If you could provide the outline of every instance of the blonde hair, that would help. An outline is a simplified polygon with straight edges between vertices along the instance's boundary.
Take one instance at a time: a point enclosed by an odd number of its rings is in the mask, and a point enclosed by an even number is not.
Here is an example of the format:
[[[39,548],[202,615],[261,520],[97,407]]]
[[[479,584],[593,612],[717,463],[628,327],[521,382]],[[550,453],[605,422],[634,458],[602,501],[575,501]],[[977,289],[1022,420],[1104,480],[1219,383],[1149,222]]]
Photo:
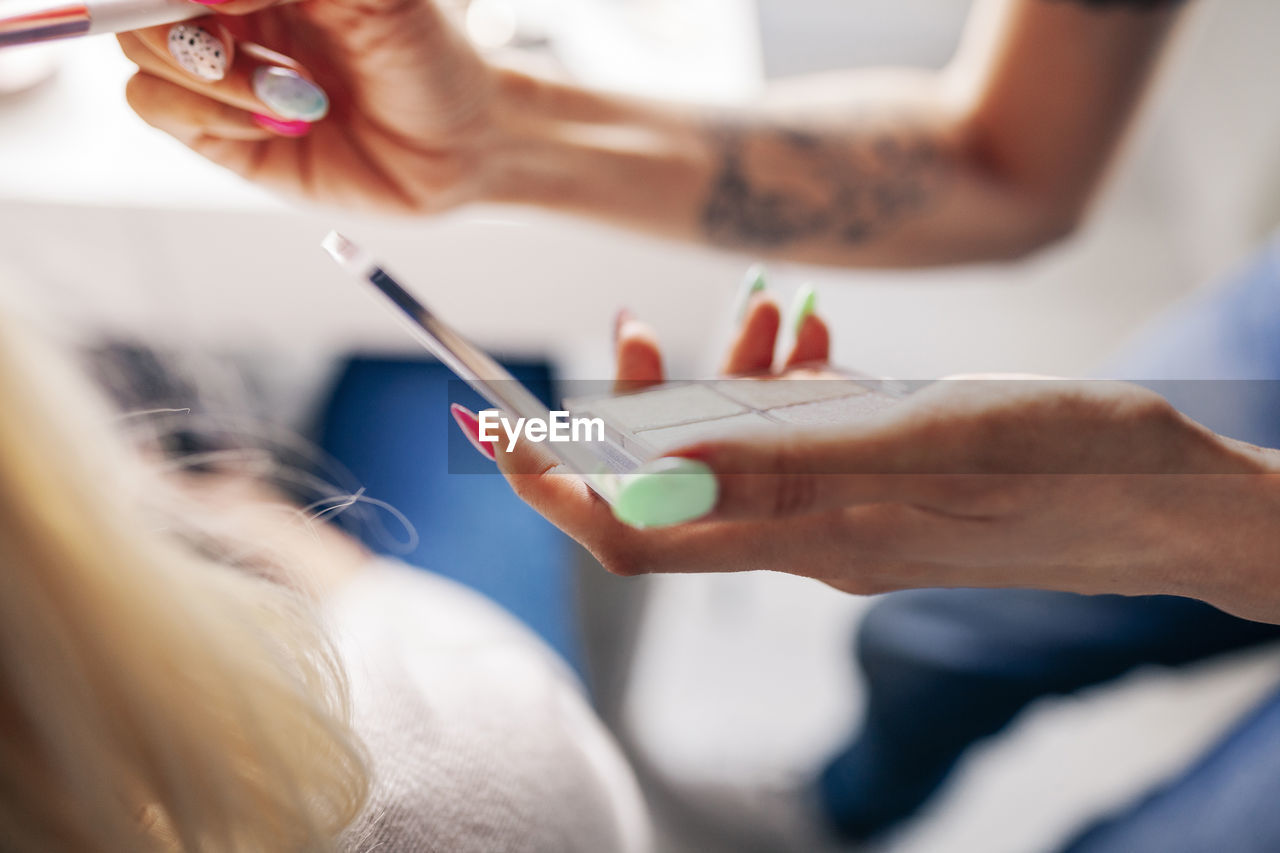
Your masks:
[[[343,672],[305,600],[283,586],[228,569],[186,547],[145,505],[151,477],[111,429],[115,416],[69,364],[0,303],[0,849],[55,851],[279,851],[332,849],[336,835],[359,814],[368,786],[363,756],[349,725]]]

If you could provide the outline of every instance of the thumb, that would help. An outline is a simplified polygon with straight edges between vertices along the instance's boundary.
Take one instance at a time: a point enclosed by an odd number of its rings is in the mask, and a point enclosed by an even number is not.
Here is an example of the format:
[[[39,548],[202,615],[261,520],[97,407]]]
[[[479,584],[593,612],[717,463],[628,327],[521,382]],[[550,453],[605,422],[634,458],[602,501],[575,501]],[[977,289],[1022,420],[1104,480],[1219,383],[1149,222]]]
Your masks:
[[[480,451],[491,456],[515,493],[535,511],[579,541],[585,543],[597,533],[617,526],[607,504],[578,476],[541,445],[528,440],[509,441],[505,434],[497,441],[485,442],[487,450]],[[468,424],[455,411],[455,418],[474,445],[478,443],[468,430]],[[478,426],[479,416],[471,416]]]

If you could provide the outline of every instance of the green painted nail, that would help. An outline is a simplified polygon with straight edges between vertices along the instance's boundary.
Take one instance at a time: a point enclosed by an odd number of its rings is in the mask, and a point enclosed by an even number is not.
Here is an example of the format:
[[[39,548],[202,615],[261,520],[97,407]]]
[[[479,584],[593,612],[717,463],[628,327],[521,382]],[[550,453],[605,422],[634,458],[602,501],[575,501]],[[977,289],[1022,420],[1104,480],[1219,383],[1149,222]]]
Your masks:
[[[706,464],[693,460],[674,457],[664,457],[645,464],[632,473],[621,477],[620,486],[613,504],[614,515],[626,524],[639,528],[668,526],[690,521],[705,515],[714,508],[718,495],[718,484],[712,471]]]
[[[816,311],[816,292],[811,285],[803,285],[796,293],[792,304],[793,332],[798,335],[804,320]]]
[[[767,289],[767,277],[765,267],[761,264],[755,264],[748,269],[740,286],[736,310],[736,316],[739,323],[745,318],[746,311],[752,296]]]

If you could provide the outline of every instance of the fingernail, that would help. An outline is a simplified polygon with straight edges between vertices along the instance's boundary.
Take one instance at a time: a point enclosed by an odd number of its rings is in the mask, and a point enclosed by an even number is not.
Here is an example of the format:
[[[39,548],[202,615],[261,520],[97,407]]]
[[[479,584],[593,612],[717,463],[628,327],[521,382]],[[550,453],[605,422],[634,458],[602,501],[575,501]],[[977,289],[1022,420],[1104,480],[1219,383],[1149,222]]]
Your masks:
[[[633,312],[626,308],[620,308],[615,316],[613,328],[613,338],[616,343],[620,338],[623,327],[634,318]]]
[[[312,126],[309,122],[296,120],[285,121],[265,114],[253,113],[250,118],[259,126],[286,137],[298,137],[306,135]]]
[[[766,268],[760,264],[755,264],[748,269],[740,286],[735,307],[736,322],[741,323],[745,318],[746,311],[752,297],[756,294],[764,291],[767,287]]]
[[[229,0],[194,0],[192,1],[200,5],[211,6],[221,5]]]
[[[718,495],[718,484],[713,472],[705,463],[679,457],[664,457],[645,464],[630,474],[622,476],[613,505],[613,515],[626,524],[639,528],[668,526],[691,521],[707,514],[714,508]]]
[[[816,311],[816,292],[812,286],[806,284],[801,287],[794,296],[791,313],[793,318],[793,333],[798,334],[806,318]]]
[[[255,70],[252,80],[254,94],[276,114],[286,119],[314,122],[328,114],[329,102],[324,90],[292,69],[279,66],[264,65]]]
[[[225,77],[227,68],[227,48],[220,39],[201,26],[179,23],[170,28],[168,35],[168,48],[171,54],[183,69],[202,79],[210,81],[219,81]]]
[[[450,405],[450,411],[460,429],[475,449],[490,460],[495,460],[496,454],[492,443],[481,440],[479,423],[477,415],[461,405],[455,403]]]

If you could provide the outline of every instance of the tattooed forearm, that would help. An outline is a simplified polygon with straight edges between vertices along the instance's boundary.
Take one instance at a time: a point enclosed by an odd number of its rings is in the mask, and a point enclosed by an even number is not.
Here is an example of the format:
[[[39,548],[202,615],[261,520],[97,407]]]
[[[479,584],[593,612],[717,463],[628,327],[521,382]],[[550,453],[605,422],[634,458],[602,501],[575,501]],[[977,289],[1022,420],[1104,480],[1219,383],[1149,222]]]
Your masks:
[[[777,126],[754,129],[726,128],[717,131],[720,166],[702,213],[703,229],[710,240],[730,247],[776,249],[806,241],[826,239],[845,245],[857,245],[930,207],[946,182],[949,164],[930,133],[908,127],[867,128],[851,134],[825,135],[799,129]]]

